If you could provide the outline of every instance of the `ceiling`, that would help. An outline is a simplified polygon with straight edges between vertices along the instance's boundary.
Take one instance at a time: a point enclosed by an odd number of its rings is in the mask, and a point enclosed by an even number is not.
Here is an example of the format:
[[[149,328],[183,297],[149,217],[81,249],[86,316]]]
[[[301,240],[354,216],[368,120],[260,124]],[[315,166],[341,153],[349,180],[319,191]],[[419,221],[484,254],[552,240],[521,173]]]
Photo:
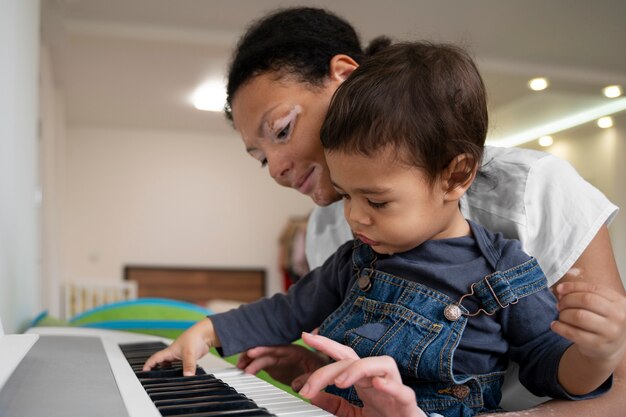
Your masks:
[[[42,0],[42,38],[51,58],[56,83],[65,101],[69,125],[83,125],[224,131],[230,129],[221,114],[198,111],[190,103],[190,97],[196,87],[211,78],[223,78],[232,48],[250,21],[277,7],[304,5],[325,7],[348,19],[358,30],[364,43],[382,33],[398,40],[426,39],[462,44],[475,56],[487,85],[492,124],[490,136],[492,140],[543,133],[541,129],[573,115],[587,114],[588,118],[598,117],[589,109],[626,109],[626,99],[606,99],[600,95],[601,88],[610,84],[626,85],[626,55],[623,50],[626,39],[626,2],[622,0],[539,0],[507,1],[485,0],[349,0],[319,1],[236,0]],[[552,83],[548,90],[534,94],[526,86],[528,79],[545,75]]]

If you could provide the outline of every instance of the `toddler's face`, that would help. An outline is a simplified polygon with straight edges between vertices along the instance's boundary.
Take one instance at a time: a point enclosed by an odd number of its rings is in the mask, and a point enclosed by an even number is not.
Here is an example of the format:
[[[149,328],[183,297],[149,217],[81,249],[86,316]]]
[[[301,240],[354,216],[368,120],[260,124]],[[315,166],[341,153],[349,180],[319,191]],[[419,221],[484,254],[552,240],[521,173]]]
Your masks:
[[[383,254],[401,253],[418,246],[427,240],[457,237],[459,222],[465,222],[458,208],[458,201],[448,201],[444,188],[438,179],[432,187],[428,182],[426,175],[421,169],[410,167],[394,158],[392,152],[386,149],[370,157],[337,151],[325,152],[332,184],[344,200],[344,214],[356,238],[371,246],[375,252]]]

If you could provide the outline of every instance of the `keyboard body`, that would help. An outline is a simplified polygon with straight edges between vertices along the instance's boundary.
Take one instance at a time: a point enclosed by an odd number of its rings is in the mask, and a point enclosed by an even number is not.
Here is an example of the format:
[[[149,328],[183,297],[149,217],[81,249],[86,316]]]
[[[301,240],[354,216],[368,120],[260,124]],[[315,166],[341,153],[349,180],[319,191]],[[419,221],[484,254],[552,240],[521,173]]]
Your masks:
[[[143,352],[148,345],[153,352],[170,343],[168,339],[134,333],[73,327],[43,327],[30,329],[26,335],[7,336],[11,341],[0,340],[0,352],[6,352],[11,361],[0,374],[0,417],[19,415],[55,417],[60,416],[67,417],[82,416],[157,417],[165,415],[220,416],[245,417],[251,416],[304,417],[327,417],[332,415],[254,376],[246,374],[219,357],[209,354],[199,361],[199,373],[205,374],[205,386],[199,386],[191,381],[178,378],[174,368],[157,377],[141,373],[141,363],[149,353]],[[227,390],[224,398],[218,398],[212,391],[217,384]],[[199,406],[189,406],[189,399],[195,401]],[[207,401],[218,401],[225,406],[215,405]],[[185,392],[184,384],[190,385],[191,391]]]

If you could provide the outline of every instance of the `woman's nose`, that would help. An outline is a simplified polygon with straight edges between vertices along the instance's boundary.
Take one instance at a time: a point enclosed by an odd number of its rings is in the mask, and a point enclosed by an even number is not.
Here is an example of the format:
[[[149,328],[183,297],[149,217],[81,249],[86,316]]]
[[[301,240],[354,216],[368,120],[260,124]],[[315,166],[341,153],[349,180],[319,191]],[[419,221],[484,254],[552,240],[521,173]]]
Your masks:
[[[280,184],[284,185],[288,183],[288,174],[291,169],[292,165],[289,161],[278,157],[273,157],[267,156],[267,162],[270,174],[273,179]]]

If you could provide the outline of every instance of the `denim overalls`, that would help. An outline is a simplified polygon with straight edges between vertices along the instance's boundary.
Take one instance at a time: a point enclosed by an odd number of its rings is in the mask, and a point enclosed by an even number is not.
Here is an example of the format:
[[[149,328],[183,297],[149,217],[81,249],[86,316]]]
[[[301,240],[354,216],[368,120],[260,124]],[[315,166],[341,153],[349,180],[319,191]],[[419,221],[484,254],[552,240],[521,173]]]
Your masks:
[[[353,265],[358,278],[342,305],[323,322],[320,328],[320,334],[353,348],[360,357],[387,355],[393,357],[398,365],[404,383],[414,389],[419,406],[427,413],[437,412],[446,416],[469,416],[490,410],[497,410],[501,395],[500,389],[505,371],[476,375],[454,375],[452,368],[453,357],[468,319],[467,315],[473,315],[460,302],[426,286],[375,270],[376,255],[368,245],[357,244],[352,252]],[[514,268],[489,275],[472,286],[474,294],[467,294],[480,300],[484,313],[490,314],[546,287],[546,279],[534,258]],[[355,404],[361,404],[353,387],[342,391],[333,385],[326,391],[340,395]]]

